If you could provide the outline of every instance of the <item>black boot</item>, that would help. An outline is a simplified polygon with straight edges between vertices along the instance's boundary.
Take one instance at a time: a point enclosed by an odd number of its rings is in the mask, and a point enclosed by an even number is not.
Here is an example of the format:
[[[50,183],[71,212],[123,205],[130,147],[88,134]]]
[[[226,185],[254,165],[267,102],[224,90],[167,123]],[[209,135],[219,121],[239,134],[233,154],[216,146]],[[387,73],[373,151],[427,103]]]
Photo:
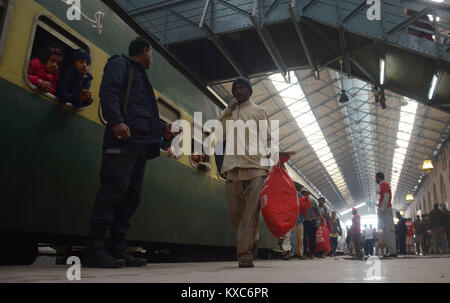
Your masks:
[[[86,250],[83,262],[83,265],[87,267],[108,268],[121,268],[125,266],[125,261],[121,258],[115,258],[105,249],[104,240],[91,240]]]
[[[126,243],[124,240],[118,240],[114,239],[113,241],[112,239],[109,249],[113,257],[124,259],[125,261],[126,266],[131,267],[139,267],[144,266],[148,264],[147,260],[143,258],[136,258],[131,255],[127,252],[127,248]]]

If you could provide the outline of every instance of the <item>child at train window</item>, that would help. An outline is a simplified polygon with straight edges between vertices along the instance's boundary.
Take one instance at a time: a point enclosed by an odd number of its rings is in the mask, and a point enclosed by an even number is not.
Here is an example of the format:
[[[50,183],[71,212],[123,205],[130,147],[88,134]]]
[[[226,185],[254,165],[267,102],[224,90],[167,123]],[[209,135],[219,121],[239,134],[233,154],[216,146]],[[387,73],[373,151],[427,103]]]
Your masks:
[[[64,57],[61,49],[48,47],[42,50],[38,58],[32,59],[30,62],[28,72],[28,78],[30,82],[41,90],[41,91],[55,95],[58,81],[60,76],[60,68],[63,62]]]
[[[92,93],[89,91],[93,77],[89,72],[91,64],[91,58],[90,54],[80,49],[74,52],[71,64],[63,70],[57,89],[57,96],[60,100],[60,101],[78,108],[88,107],[93,102]]]

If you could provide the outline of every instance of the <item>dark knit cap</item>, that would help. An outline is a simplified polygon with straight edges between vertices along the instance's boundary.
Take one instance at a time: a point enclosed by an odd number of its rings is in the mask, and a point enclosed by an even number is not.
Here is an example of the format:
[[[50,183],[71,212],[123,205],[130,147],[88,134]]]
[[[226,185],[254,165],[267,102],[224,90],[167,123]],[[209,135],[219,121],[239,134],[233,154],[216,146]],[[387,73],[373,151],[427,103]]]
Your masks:
[[[88,53],[80,49],[79,49],[75,51],[73,55],[73,61],[75,62],[79,60],[85,60],[89,62],[90,65],[91,63],[91,55]]]
[[[247,86],[247,87],[249,91],[251,97],[253,93],[251,82],[246,78],[239,78],[234,81],[232,86],[232,90],[234,89],[235,85],[239,84],[243,84],[243,85]]]

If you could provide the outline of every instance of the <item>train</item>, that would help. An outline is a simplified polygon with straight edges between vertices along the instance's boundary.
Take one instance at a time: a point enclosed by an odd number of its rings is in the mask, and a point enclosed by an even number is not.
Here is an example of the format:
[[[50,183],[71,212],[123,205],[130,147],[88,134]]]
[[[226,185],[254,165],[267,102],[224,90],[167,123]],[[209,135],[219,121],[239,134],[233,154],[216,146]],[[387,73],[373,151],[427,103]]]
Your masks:
[[[151,41],[154,49],[152,67],[147,73],[156,93],[161,120],[168,122],[182,119],[193,123],[194,112],[201,111],[205,120],[218,118],[228,105],[196,78],[194,73],[175,58],[112,1],[93,1],[81,0],[77,19],[70,15],[71,4],[63,0],[2,0],[0,4],[0,92],[0,133],[2,140],[0,168],[0,240],[3,252],[12,247],[6,257],[19,259],[23,263],[31,264],[36,259],[38,243],[61,243],[71,246],[86,244],[91,211],[99,186],[102,142],[105,125],[98,96],[104,66],[111,56],[127,52],[129,42],[140,35]],[[188,155],[184,155],[176,160],[169,159],[166,151],[162,150],[161,157],[148,163],[143,188],[142,202],[133,220],[128,239],[133,243],[149,248],[178,251],[184,254],[188,251],[234,252],[236,236],[229,219],[228,210],[224,192],[224,180],[220,178],[214,159],[210,157],[210,170],[199,170]],[[61,102],[54,96],[40,91],[30,83],[27,77],[28,65],[42,47],[55,44],[62,47],[67,57],[76,49],[83,49],[92,55],[91,73],[94,78],[91,89],[94,97],[93,104],[83,110],[77,110]],[[260,224],[261,241],[259,248],[270,252],[277,244],[277,240],[270,234],[261,217]]]

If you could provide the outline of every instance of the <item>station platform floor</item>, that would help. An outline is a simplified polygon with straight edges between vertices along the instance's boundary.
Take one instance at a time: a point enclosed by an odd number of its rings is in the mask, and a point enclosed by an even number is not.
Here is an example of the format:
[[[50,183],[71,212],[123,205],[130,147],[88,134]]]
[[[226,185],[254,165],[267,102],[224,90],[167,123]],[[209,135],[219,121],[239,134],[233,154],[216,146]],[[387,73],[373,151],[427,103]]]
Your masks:
[[[450,256],[425,256],[403,257],[382,260],[372,257],[366,261],[358,260],[350,260],[346,257],[339,256],[321,259],[307,260],[292,259],[288,261],[280,260],[256,260],[254,268],[246,269],[239,269],[236,262],[167,263],[153,263],[141,268],[103,269],[87,268],[81,267],[81,281],[69,281],[66,276],[69,266],[46,266],[40,265],[9,267],[0,267],[0,283],[162,283],[349,283],[356,282],[381,283],[385,282],[396,283],[450,283]]]

